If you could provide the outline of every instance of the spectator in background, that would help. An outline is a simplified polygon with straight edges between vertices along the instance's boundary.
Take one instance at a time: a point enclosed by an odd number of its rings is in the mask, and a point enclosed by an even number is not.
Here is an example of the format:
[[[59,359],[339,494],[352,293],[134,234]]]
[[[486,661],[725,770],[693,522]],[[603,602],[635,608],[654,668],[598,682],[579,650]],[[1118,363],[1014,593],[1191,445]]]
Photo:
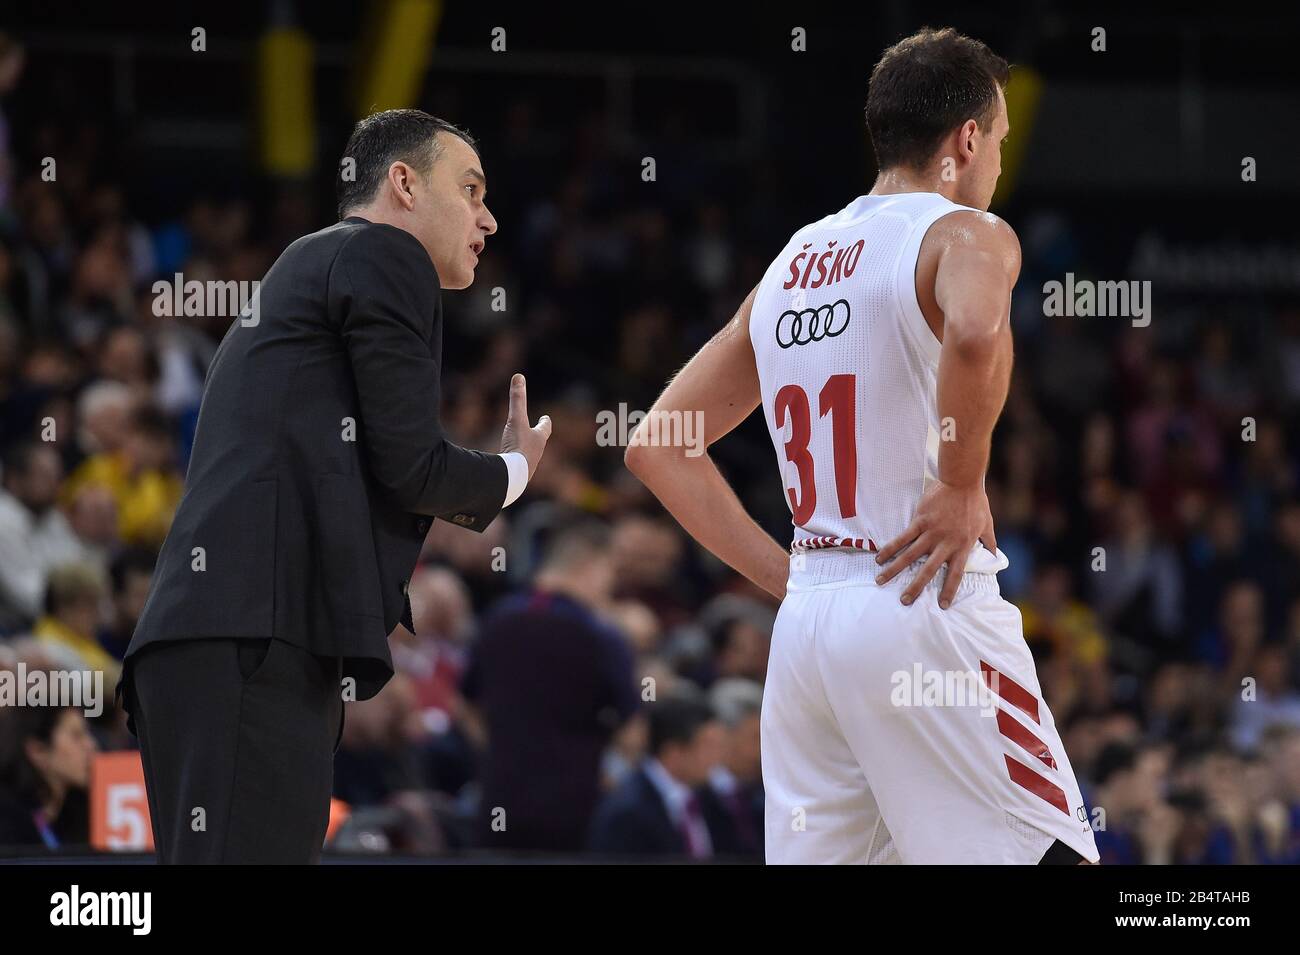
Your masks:
[[[91,759],[98,748],[81,711],[75,707],[24,706],[0,708],[0,848],[57,848],[67,845],[86,845],[89,841],[88,791]]]
[[[1107,645],[1095,613],[1085,604],[1074,597],[1069,571],[1061,564],[1044,564],[1036,570],[1029,599],[1017,603],[1022,613],[1025,640],[1031,644],[1040,641],[1051,647],[1052,652],[1086,665],[1094,665],[1106,658]]]
[[[640,766],[602,801],[590,825],[589,848],[595,852],[623,856],[685,856],[698,860],[711,858],[716,851],[698,793],[723,757],[725,732],[708,703],[692,695],[683,694],[663,698],[649,705],[649,754]]]
[[[112,620],[100,631],[99,642],[119,662],[127,648],[145,603],[156,564],[156,552],[143,548],[130,548],[119,554],[113,561],[109,569],[112,591]]]
[[[56,659],[60,667],[78,670],[86,669],[103,671],[106,692],[112,697],[120,675],[120,664],[97,640],[103,608],[108,589],[101,573],[94,565],[80,562],[60,565],[50,572],[45,601],[45,614],[38,620],[32,632],[44,649]]]
[[[1247,765],[1227,745],[1216,745],[1191,755],[1178,775],[1184,784],[1169,793],[1169,803],[1181,812],[1182,821],[1169,862],[1185,865],[1249,863],[1253,860],[1254,830],[1255,825],[1254,812],[1245,783]]]
[[[412,683],[424,723],[431,733],[445,733],[460,709],[459,687],[466,663],[466,644],[472,628],[472,611],[468,589],[460,577],[445,567],[421,566],[416,569],[408,585],[415,633],[399,626],[389,638],[395,669],[407,675]]]
[[[1257,653],[1265,638],[1265,622],[1263,593],[1258,585],[1248,580],[1233,581],[1226,589],[1220,604],[1216,629],[1211,630],[1201,642],[1200,649],[1201,659],[1212,664],[1219,672],[1218,677],[1221,694],[1238,696],[1243,686],[1242,680],[1253,674]]]
[[[184,488],[183,480],[175,467],[175,445],[172,426],[166,417],[155,408],[146,405],[137,408],[131,417],[121,451],[93,454],[70,476],[63,490],[64,501],[70,502],[87,485],[100,485],[110,489],[116,503],[120,536],[125,543],[159,548],[166,536]]]
[[[421,730],[416,741],[424,753],[424,775],[430,786],[447,794],[457,794],[473,778],[475,759],[474,747],[465,733],[461,716],[464,706],[459,687],[467,665],[467,644],[473,630],[473,613],[468,586],[455,572],[443,566],[423,565],[415,570],[408,587],[415,633],[408,632],[404,626],[397,627],[389,640],[395,671],[409,680]]]
[[[133,400],[138,407],[151,402],[154,388],[152,378],[154,373],[153,356],[149,342],[142,330],[132,325],[121,325],[108,330],[101,339],[94,356],[97,376],[102,379],[120,382],[130,389]]]
[[[62,469],[58,453],[51,444],[29,441],[12,446],[3,458],[3,488],[0,492],[0,635],[29,627],[40,613],[50,571],[54,566],[75,561],[86,555],[84,548],[56,503]]]
[[[76,443],[85,455],[116,455],[124,449],[135,403],[128,386],[116,381],[98,381],[84,388],[78,399],[76,413],[78,427]]]
[[[1104,541],[1105,571],[1092,574],[1094,603],[1103,622],[1108,628],[1159,653],[1169,653],[1173,642],[1181,633],[1182,575],[1176,556],[1170,547],[1160,540],[1151,524],[1141,495],[1133,490],[1121,495],[1114,517],[1115,532]]]
[[[733,594],[724,594],[715,598],[701,610],[697,622],[707,640],[707,658],[694,664],[687,673],[701,686],[707,688],[719,679],[738,678],[762,683],[765,679],[772,631],[775,615],[767,605],[752,598]]]
[[[71,527],[85,548],[85,559],[103,568],[108,568],[112,557],[121,547],[121,540],[118,529],[117,506],[111,490],[102,485],[88,484],[78,491],[68,506],[67,517]]]
[[[1264,863],[1300,865],[1300,731],[1292,727],[1277,727],[1265,733],[1261,741],[1261,751],[1266,761],[1272,784],[1271,791],[1276,797],[1276,807],[1266,810],[1261,814],[1261,838],[1258,850],[1258,861]]]
[[[95,352],[106,331],[122,324],[131,313],[133,305],[132,281],[128,247],[119,229],[95,228],[89,241],[81,249],[72,270],[70,293],[56,313],[61,338],[72,343],[83,355],[88,356]]]
[[[484,745],[479,843],[494,848],[571,851],[581,849],[597,799],[601,754],[615,732],[637,708],[631,651],[621,633],[601,616],[610,603],[614,576],[608,527],[593,520],[555,531],[530,590],[506,599],[487,615],[478,632],[462,688],[467,702],[467,718],[477,725],[478,738]]]
[[[760,722],[763,693],[762,685],[746,679],[723,679],[712,687],[709,696],[711,705],[726,729],[722,759],[710,771],[708,783],[700,791],[703,809],[716,855],[739,857],[762,861],[764,854],[764,792],[762,784],[760,753]]]
[[[1288,668],[1289,661],[1286,647],[1280,644],[1267,644],[1256,653],[1253,668],[1254,684],[1240,689],[1232,713],[1232,742],[1243,751],[1251,751],[1258,745],[1264,731],[1271,726],[1280,725],[1300,729],[1300,693],[1290,683]]]
[[[686,543],[681,533],[674,525],[661,519],[632,514],[623,517],[614,524],[612,554],[617,571],[617,589],[621,597],[637,600],[646,605],[668,628],[690,620],[691,612],[684,582],[680,579]]]
[[[386,804],[400,794],[425,789],[418,743],[427,734],[421,723],[411,682],[403,674],[397,674],[371,699],[348,702],[343,726],[334,759],[334,796],[354,806],[370,806]]]
[[[1101,864],[1143,864],[1166,863],[1172,860],[1172,850],[1182,820],[1177,811],[1163,801],[1160,785],[1165,772],[1164,755],[1153,747],[1136,747],[1123,743],[1111,743],[1103,749],[1096,762],[1092,775],[1096,788],[1087,800]]]

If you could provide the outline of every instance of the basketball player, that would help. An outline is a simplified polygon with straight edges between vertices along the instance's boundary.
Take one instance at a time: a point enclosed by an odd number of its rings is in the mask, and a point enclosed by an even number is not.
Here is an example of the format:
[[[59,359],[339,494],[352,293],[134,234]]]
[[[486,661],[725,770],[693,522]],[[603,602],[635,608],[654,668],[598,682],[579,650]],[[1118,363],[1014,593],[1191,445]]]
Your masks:
[[[866,114],[880,173],[870,193],[795,233],[731,321],[674,377],[635,434],[625,461],[700,544],[783,602],[774,628],[761,723],[767,858],[771,863],[1082,863],[1098,859],[1082,798],[1038,682],[1017,608],[1000,597],[996,575],[1008,562],[998,549],[983,484],[993,427],[1007,395],[1012,359],[1009,308],[1021,256],[1014,230],[987,210],[1000,172],[1000,146],[1009,129],[1003,92],[1009,66],[981,43],[952,31],[926,29],[887,49],[871,75]],[[702,411],[707,444],[725,435],[762,403],[795,526],[789,555],[749,517],[709,457],[651,444],[647,429],[665,413]]]

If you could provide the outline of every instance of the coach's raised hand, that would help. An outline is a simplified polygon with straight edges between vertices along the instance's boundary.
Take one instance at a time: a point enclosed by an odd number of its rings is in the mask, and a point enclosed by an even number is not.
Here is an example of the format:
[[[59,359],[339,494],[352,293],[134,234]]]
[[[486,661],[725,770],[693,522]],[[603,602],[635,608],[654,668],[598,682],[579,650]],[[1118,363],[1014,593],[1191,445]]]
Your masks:
[[[978,539],[993,553],[997,547],[991,512],[982,483],[957,488],[937,480],[921,498],[914,519],[904,532],[886,544],[878,553],[877,562],[885,566],[876,581],[886,583],[915,561],[924,558],[924,563],[901,595],[903,604],[911,604],[944,564],[948,564],[948,574],[939,596],[939,607],[946,609],[954,597],[965,569],[966,561]]]
[[[512,376],[511,382],[508,414],[501,442],[501,452],[519,451],[528,461],[528,474],[530,481],[541,459],[552,430],[552,422],[548,415],[543,415],[536,426],[530,426],[527,408],[526,381],[523,374],[517,373]]]

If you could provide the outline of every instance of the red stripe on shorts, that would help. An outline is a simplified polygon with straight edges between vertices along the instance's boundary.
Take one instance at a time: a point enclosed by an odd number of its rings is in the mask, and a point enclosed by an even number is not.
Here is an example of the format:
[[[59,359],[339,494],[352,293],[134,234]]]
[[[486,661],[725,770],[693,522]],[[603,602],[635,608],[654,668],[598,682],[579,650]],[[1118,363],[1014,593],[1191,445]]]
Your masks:
[[[1070,813],[1064,791],[1042,775],[1004,753],[1008,771],[1013,782],[1054,806],[1069,817]]]
[[[987,686],[1008,702],[1026,713],[1036,723],[1040,723],[1037,698],[1023,687],[981,659],[980,664],[982,677]]]
[[[997,721],[1000,732],[1052,769],[1058,769],[1057,764],[1047,745],[1033,733],[1002,709],[997,709]]]

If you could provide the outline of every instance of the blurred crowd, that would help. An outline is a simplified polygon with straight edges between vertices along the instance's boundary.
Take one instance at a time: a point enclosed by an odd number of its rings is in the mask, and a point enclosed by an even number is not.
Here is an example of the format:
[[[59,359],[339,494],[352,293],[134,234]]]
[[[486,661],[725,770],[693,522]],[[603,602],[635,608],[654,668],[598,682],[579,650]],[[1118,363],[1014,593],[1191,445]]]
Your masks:
[[[690,150],[669,126],[657,146],[662,176],[649,190],[597,122],[581,124],[563,158],[533,155],[536,106],[524,100],[504,110],[499,128],[480,129],[500,235],[491,238],[474,288],[446,298],[444,419],[454,441],[496,451],[511,372],[528,373],[532,414],[550,413],[555,433],[529,490],[481,535],[435,521],[409,589],[416,630],[390,636],[397,675],[374,700],[349,704],[336,766],[334,848],[357,853],[560,853],[760,860],[764,841],[758,725],[775,602],[696,547],[622,466],[623,448],[597,441],[599,412],[647,408],[672,372],[730,316],[792,229],[834,209],[802,207],[765,160],[735,169],[720,161],[665,162]],[[1257,302],[1233,312],[1188,301],[1137,328],[1117,319],[1044,318],[1039,288],[1066,269],[1087,273],[1087,256],[1067,216],[1031,205],[1016,213],[1026,259],[1014,310],[1018,357],[1011,396],[995,438],[988,488],[1009,568],[1000,578],[1004,595],[1020,607],[1042,684],[1092,812],[1103,863],[1300,863],[1300,307]],[[139,221],[128,198],[149,184],[110,177],[114,139],[94,123],[47,120],[18,134],[0,119],[0,668],[103,670],[106,711],[90,721],[77,708],[0,708],[0,845],[26,852],[87,842],[86,791],[94,753],[136,746],[111,698],[121,659],[146,596],[155,557],[180,496],[207,364],[230,319],[157,318],[150,285],[158,278],[258,280],[291,239],[333,221],[327,193],[283,182],[257,194],[189,195],[170,220]],[[767,433],[756,416],[711,451],[753,514],[784,544],[791,529]],[[0,98],[19,82],[23,51],[0,36]],[[57,157],[57,177],[42,176],[43,156]]]

